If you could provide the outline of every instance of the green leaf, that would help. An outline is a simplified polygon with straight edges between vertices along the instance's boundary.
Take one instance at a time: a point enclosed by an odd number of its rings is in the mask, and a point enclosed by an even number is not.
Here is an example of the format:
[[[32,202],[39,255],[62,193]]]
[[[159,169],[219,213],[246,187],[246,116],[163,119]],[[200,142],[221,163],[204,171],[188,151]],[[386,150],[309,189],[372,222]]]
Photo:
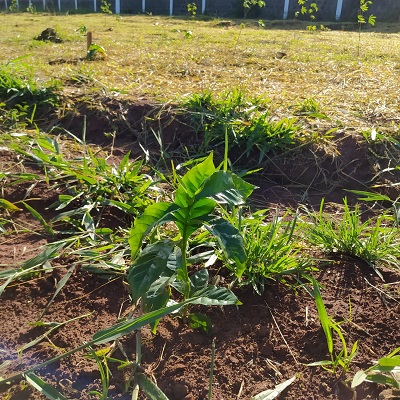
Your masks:
[[[203,331],[207,333],[210,333],[212,328],[212,323],[210,318],[206,315],[202,313],[190,313],[188,317],[188,323],[190,328],[194,329],[198,329]]]
[[[9,211],[20,211],[21,209],[17,207],[14,203],[12,203],[9,201],[5,199],[1,198],[0,201],[0,207],[1,207]]]
[[[191,283],[192,290],[195,291],[202,289],[206,287],[207,287],[209,280],[209,274],[207,269],[203,268],[191,275],[190,279]]]
[[[327,314],[318,285],[318,284],[314,278],[313,280],[314,294],[318,312],[321,325],[325,334],[328,348],[329,354],[333,354],[333,339],[332,335],[331,322]]]
[[[229,259],[234,260],[237,265],[240,266],[246,261],[247,257],[245,249],[245,245],[244,240],[240,233],[238,229],[229,222],[221,218],[217,218],[206,223],[206,227],[212,235],[216,237],[221,247],[224,251]],[[236,271],[236,273],[239,277],[243,271]]]
[[[35,267],[40,266],[46,263],[50,260],[58,256],[58,252],[64,247],[66,243],[65,242],[61,242],[61,243],[50,244],[46,246],[45,250],[41,253],[34,257],[24,262],[21,267],[23,270],[28,269]]]
[[[26,208],[39,223],[40,221],[40,223],[48,234],[53,236],[54,234],[54,232],[52,228],[45,220],[41,215],[39,212],[38,212],[28,204],[24,202],[21,203],[26,207]]]
[[[389,376],[383,374],[377,373],[373,373],[375,374],[369,374],[365,380],[369,382],[372,382],[385,385],[391,386],[396,388],[400,388],[400,383],[395,379]]]
[[[142,298],[142,302],[143,312],[146,313],[165,307],[170,297],[170,290],[167,285],[171,278],[167,277],[163,277],[156,280],[150,287],[148,291],[144,294]],[[156,333],[156,328],[158,324],[159,320],[157,320],[150,324],[150,325],[154,334]]]
[[[149,233],[151,229],[163,220],[164,223],[168,220],[164,218],[173,210],[177,208],[172,206],[167,202],[159,202],[148,206],[141,217],[135,220],[134,227],[131,229],[130,234],[128,241],[131,249],[131,257],[134,258],[141,247],[143,238]]]
[[[149,400],[168,400],[168,398],[155,383],[152,382],[146,375],[142,373],[139,373],[135,375],[135,379],[141,390],[142,389],[143,390]]]
[[[199,304],[209,306],[240,305],[241,303],[233,293],[229,290],[223,287],[218,287],[211,285],[201,290],[194,292],[190,301],[193,304]]]
[[[243,204],[253,191],[255,186],[246,182],[241,178],[229,171],[215,171],[206,181],[202,190],[196,197],[197,200],[204,197],[211,198],[220,204],[238,205]]]
[[[60,393],[53,387],[42,380],[42,379],[32,372],[23,375],[29,384],[48,398],[48,399],[53,400],[67,400],[67,398],[65,397]]]
[[[134,319],[128,319],[114,325],[109,328],[100,331],[94,334],[93,341],[89,344],[103,344],[112,341],[139,329],[144,326],[158,320],[166,315],[174,312],[178,310],[187,304],[191,303],[193,299],[190,299],[181,303],[177,303],[167,307],[147,313],[146,314]]]
[[[384,357],[378,360],[378,364],[381,366],[386,367],[395,367],[400,366],[400,356],[395,356],[393,357]]]
[[[362,197],[358,197],[358,200],[365,201],[374,201],[372,202],[379,201],[387,201],[392,202],[391,198],[386,195],[381,194],[372,192],[364,191],[353,190],[349,190],[349,192],[350,192],[357,195]]]
[[[214,209],[216,204],[213,200],[205,198],[201,199],[191,206],[185,208],[181,208],[173,212],[175,218],[175,222],[182,236],[185,231],[188,237],[203,225],[204,221]]]
[[[147,246],[134,261],[128,275],[127,280],[131,289],[133,302],[136,303],[149,289],[152,284],[157,280],[167,267],[167,263],[172,252],[173,252],[175,244],[171,241],[161,241]]]
[[[175,193],[175,204],[183,208],[185,208],[193,204],[196,195],[202,187],[207,178],[211,176],[215,171],[215,167],[213,161],[213,154],[211,153],[205,160],[189,170],[186,174],[182,177],[181,182],[177,189]]]

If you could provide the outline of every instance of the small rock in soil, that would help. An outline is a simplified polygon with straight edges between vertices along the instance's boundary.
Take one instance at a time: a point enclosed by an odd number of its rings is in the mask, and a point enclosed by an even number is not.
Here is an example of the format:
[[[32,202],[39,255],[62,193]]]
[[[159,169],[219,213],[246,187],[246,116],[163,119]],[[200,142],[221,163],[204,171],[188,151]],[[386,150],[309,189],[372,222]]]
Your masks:
[[[183,383],[179,382],[174,385],[172,389],[173,394],[176,399],[185,399],[186,397],[189,393],[189,389],[187,385]]]

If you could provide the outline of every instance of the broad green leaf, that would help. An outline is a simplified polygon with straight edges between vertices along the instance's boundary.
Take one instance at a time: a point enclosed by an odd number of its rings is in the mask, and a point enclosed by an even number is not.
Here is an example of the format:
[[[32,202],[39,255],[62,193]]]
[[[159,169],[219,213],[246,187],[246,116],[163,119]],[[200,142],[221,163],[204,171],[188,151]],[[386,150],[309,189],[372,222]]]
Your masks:
[[[318,284],[314,278],[313,280],[314,294],[316,302],[318,312],[321,325],[325,334],[329,353],[332,354],[333,352],[333,339],[332,335],[331,322],[327,314],[318,285]]]
[[[9,211],[19,211],[22,210],[13,203],[5,199],[1,198],[0,201],[0,207],[1,207]]]
[[[399,388],[400,390],[400,382],[390,376],[379,373],[376,373],[372,374],[368,374],[367,378],[365,380],[369,382],[372,382],[385,385],[391,386],[395,388]]]
[[[210,198],[221,204],[238,205],[243,204],[255,188],[256,187],[246,182],[241,178],[229,171],[217,171],[207,179],[201,192],[197,194],[196,199],[200,199],[205,197]]]
[[[171,278],[167,277],[163,277],[158,279],[152,284],[147,292],[143,295],[142,300],[142,305],[144,313],[160,309],[166,306],[168,301],[170,297],[170,290],[168,286],[169,281]],[[157,326],[159,319],[150,324],[153,332],[155,335]]]
[[[209,274],[207,269],[203,268],[191,275],[190,279],[193,292],[194,291],[201,290],[207,286],[209,281]]]
[[[262,392],[257,395],[252,397],[251,400],[272,400],[276,398],[289,386],[295,381],[296,377],[297,376],[293,376],[293,377],[280,384],[279,384],[273,389],[267,390]]]
[[[147,246],[134,261],[128,275],[127,280],[131,289],[133,302],[136,303],[149,289],[152,284],[157,280],[167,267],[167,263],[171,254],[174,249],[175,243],[170,241],[161,241]]]
[[[48,398],[48,399],[53,400],[67,400],[67,398],[65,397],[55,389],[55,388],[48,384],[35,374],[33,372],[29,372],[29,373],[24,374],[24,376],[26,380],[29,384]]]
[[[175,222],[182,236],[185,231],[188,237],[203,225],[204,221],[214,209],[216,204],[213,200],[205,198],[201,199],[191,206],[185,208],[181,208],[175,211],[173,214],[175,218]]]
[[[155,383],[150,380],[146,375],[142,373],[139,373],[135,375],[135,379],[140,388],[146,395],[149,400],[168,400],[168,398]]]
[[[246,261],[247,257],[245,249],[245,244],[243,238],[237,228],[235,227],[229,222],[221,218],[217,218],[206,223],[206,227],[210,232],[210,233],[216,237],[221,247],[224,251],[229,259],[234,260],[237,265],[240,266]]]
[[[131,249],[131,257],[134,258],[141,247],[143,238],[149,233],[152,228],[156,225],[174,209],[169,202],[160,202],[149,205],[144,212],[141,217],[135,220],[134,227],[131,229],[130,234],[128,241]]]
[[[215,167],[213,161],[213,154],[211,153],[205,160],[189,170],[186,174],[182,177],[181,182],[177,189],[175,193],[175,204],[183,208],[190,206],[194,201],[194,199],[199,190],[203,187],[205,181],[209,177],[215,172]]]
[[[210,286],[195,292],[193,294],[190,302],[193,304],[199,304],[209,306],[216,305],[214,306],[235,305],[240,305],[241,303],[234,294],[234,293],[227,289],[227,288],[210,285]]]
[[[395,356],[391,357],[384,357],[378,360],[378,364],[383,367],[395,367],[400,366],[400,356]]]

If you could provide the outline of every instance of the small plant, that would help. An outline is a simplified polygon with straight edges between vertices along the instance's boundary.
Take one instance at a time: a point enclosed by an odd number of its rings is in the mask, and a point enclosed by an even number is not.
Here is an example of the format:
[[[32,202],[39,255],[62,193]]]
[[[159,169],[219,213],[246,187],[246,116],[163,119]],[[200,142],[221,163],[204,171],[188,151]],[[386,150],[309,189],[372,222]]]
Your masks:
[[[345,338],[340,327],[340,323],[335,322],[332,318],[328,316],[317,282],[313,280],[314,295],[317,307],[319,319],[326,338],[328,350],[330,356],[330,360],[320,361],[308,364],[308,366],[320,366],[324,369],[335,374],[338,368],[340,367],[344,373],[349,371],[350,364],[357,353],[358,341],[355,342],[349,352]],[[335,333],[340,340],[342,347],[339,353],[335,353],[333,338]]]
[[[214,167],[211,153],[205,160],[188,171],[182,178],[176,177],[179,184],[175,192],[175,200],[171,202],[160,202],[149,206],[140,218],[136,220],[129,239],[133,262],[128,277],[134,303],[142,299],[143,312],[147,312],[165,306],[169,300],[171,286],[183,295],[184,300],[210,290],[208,271],[204,267],[189,275],[190,260],[189,256],[191,239],[195,233],[206,230],[217,239],[220,247],[228,259],[234,260],[236,267],[234,271],[237,277],[242,276],[246,256],[243,239],[236,228],[226,219],[220,217],[214,213],[217,204],[236,205],[242,204],[252,191],[254,187],[227,170],[222,171]],[[233,294],[223,287],[215,288],[215,293],[227,299],[227,304],[233,304],[238,301]],[[149,234],[155,229],[167,223],[176,225],[168,229],[170,238],[161,237],[155,240],[160,234]],[[141,251],[146,236],[148,241],[147,246]]]
[[[374,26],[376,21],[376,17],[372,14],[369,15],[367,20],[365,17],[365,13],[368,12],[369,8],[373,3],[371,0],[360,0],[359,5],[358,15],[357,18],[359,29],[358,42],[357,53],[358,57],[360,55],[361,37],[361,29],[363,25],[368,23],[369,25]]]
[[[310,20],[314,21],[316,18],[315,13],[317,13],[319,9],[316,3],[314,2],[313,2],[308,5],[308,0],[298,0],[299,7],[300,6],[301,6],[300,11],[295,12],[295,17],[297,18],[300,14],[303,15],[308,15]],[[307,30],[312,31],[316,31],[317,27],[314,25],[309,25],[308,27],[307,25]]]
[[[26,9],[27,12],[31,14],[37,14],[37,10],[35,6],[31,3]]]
[[[294,107],[295,111],[295,115],[304,116],[306,116],[312,118],[328,119],[328,118],[321,110],[321,108],[319,104],[313,97],[310,97],[299,103]]]
[[[357,387],[365,381],[390,386],[396,389],[400,389],[400,355],[397,353],[400,353],[400,347],[398,347],[388,355],[377,360],[374,365],[365,370],[358,371],[354,376],[351,386],[353,388]]]
[[[85,35],[87,32],[87,27],[85,25],[81,25],[78,29],[75,30],[81,34],[81,35]]]
[[[246,19],[248,14],[251,9],[257,6],[260,8],[266,6],[266,2],[262,0],[244,0],[243,3],[244,13],[243,18]]]
[[[17,13],[19,11],[19,7],[18,2],[17,0],[12,0],[12,1],[9,7],[9,12],[13,13]]]
[[[197,6],[195,2],[187,4],[187,11],[191,19],[194,19],[197,13]]]
[[[89,61],[94,61],[98,56],[102,59],[105,59],[107,55],[106,51],[105,51],[104,47],[101,46],[94,43],[92,43],[89,47],[86,58]]]
[[[100,8],[102,13],[104,14],[105,18],[105,27],[107,24],[107,15],[112,15],[111,7],[111,3],[108,3],[107,0],[101,0],[101,4]]]

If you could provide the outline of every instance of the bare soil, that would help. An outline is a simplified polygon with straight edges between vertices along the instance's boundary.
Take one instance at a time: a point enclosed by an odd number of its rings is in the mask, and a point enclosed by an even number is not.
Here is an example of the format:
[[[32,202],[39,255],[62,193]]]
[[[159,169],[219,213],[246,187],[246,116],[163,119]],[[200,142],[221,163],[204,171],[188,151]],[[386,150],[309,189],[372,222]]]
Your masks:
[[[298,281],[270,281],[261,297],[250,289],[233,289],[243,304],[237,307],[211,308],[203,310],[213,321],[212,334],[191,330],[180,318],[166,317],[161,321],[156,336],[147,327],[143,331],[143,369],[172,400],[207,399],[208,392],[212,343],[215,339],[215,360],[213,380],[213,399],[247,399],[294,376],[295,380],[279,398],[300,400],[319,399],[396,399],[400,395],[380,385],[364,383],[355,390],[350,389],[350,382],[356,371],[365,368],[400,345],[400,272],[380,268],[384,281],[360,259],[331,257],[333,262],[319,263],[314,275],[323,287],[322,294],[329,316],[341,323],[349,348],[357,341],[359,350],[347,373],[335,374],[305,364],[328,359],[326,340],[320,325],[314,300]],[[121,277],[107,280],[78,268],[42,318],[41,313],[73,260],[63,259],[46,275],[9,285],[1,297],[2,311],[0,329],[0,363],[9,360],[11,364],[0,370],[0,376],[8,376],[74,348],[91,339],[94,333],[112,325],[131,311],[131,305]],[[265,161],[263,174],[253,177],[259,187],[253,198],[254,205],[282,210],[302,204],[316,207],[323,196],[332,202],[331,207],[337,210],[346,194],[354,204],[355,199],[345,189],[365,189],[375,174],[368,149],[360,144],[351,134],[337,131],[334,141],[337,151],[335,158],[317,146],[304,148],[301,152]],[[39,375],[70,399],[95,399],[88,391],[100,389],[100,376],[96,362],[77,353],[38,371]],[[28,212],[20,212],[16,220],[23,226],[30,226],[32,231],[1,235],[0,268],[15,267],[22,261],[33,257],[49,239]],[[139,121],[153,107],[148,104],[124,106],[114,108],[128,107],[130,115],[117,123],[129,120],[128,133],[120,136],[114,143],[115,161],[129,150],[135,155],[140,154],[139,135],[133,135]],[[45,399],[21,380],[0,388],[1,399]],[[131,399],[130,395],[124,392],[126,373],[110,362],[112,374],[109,396],[113,399]],[[184,122],[174,122],[165,132],[165,142],[175,149],[191,138]],[[34,321],[63,322],[79,316],[83,318],[62,326],[18,356],[18,349],[43,334],[48,328],[33,325]],[[42,200],[35,202],[35,208],[44,215],[50,212],[46,209],[59,194],[42,184],[29,195]],[[102,142],[98,128],[112,120],[104,113],[100,119],[93,113],[91,119],[88,110],[88,137],[98,145]],[[27,187],[2,187],[5,199],[13,202],[24,198]],[[135,336],[131,335],[120,340],[121,347],[131,361],[135,359]],[[19,161],[11,154],[3,150],[0,155],[3,165]],[[74,125],[82,127],[79,114],[64,123],[74,133]],[[112,357],[125,361],[125,356],[118,347]],[[228,276],[221,276],[222,283],[228,283]],[[29,171],[32,167],[25,163],[24,168]],[[158,157],[155,146],[152,157]]]

